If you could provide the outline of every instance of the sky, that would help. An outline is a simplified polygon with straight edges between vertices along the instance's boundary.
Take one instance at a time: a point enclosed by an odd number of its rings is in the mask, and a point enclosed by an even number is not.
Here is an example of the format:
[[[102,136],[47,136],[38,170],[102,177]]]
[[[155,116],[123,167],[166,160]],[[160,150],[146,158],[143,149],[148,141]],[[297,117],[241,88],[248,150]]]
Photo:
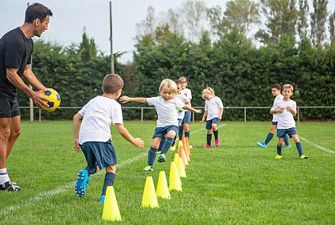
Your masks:
[[[110,34],[109,21],[109,0],[41,0],[37,2],[44,4],[52,10],[54,15],[51,19],[48,30],[42,34],[42,39],[49,42],[59,44],[65,47],[73,43],[79,44],[81,40],[84,28],[85,27],[86,32],[90,38],[94,38],[96,44],[99,49],[106,54],[110,54],[110,49],[109,38]],[[120,60],[124,63],[132,58],[132,51],[134,51],[135,37],[137,32],[136,25],[146,18],[147,9],[150,5],[154,7],[157,15],[161,12],[166,11],[170,8],[174,9],[180,6],[184,0],[112,0],[113,28],[113,44],[114,52],[127,52]],[[14,0],[0,0],[0,37],[2,37],[6,32],[23,24],[25,11],[28,2],[31,4],[36,1]],[[223,8],[227,0],[205,0],[207,7],[211,7],[219,5]],[[329,0],[328,9],[335,10],[335,0]],[[312,8],[311,2],[309,7]]]

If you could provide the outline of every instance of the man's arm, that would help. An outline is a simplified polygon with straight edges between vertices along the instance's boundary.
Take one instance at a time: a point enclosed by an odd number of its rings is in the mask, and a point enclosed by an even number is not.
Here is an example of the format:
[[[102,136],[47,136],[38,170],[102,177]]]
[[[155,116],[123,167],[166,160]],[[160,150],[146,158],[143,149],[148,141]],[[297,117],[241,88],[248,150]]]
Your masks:
[[[36,76],[33,72],[31,66],[32,65],[27,65],[24,71],[24,76],[29,84],[33,86],[36,90],[44,90],[46,89],[44,85],[38,80]]]
[[[121,136],[124,137],[127,141],[131,143],[135,146],[139,148],[143,148],[144,146],[144,141],[142,139],[138,138],[134,138],[123,125],[124,124],[115,124],[118,131]]]
[[[7,79],[16,87],[24,93],[29,97],[32,98],[33,101],[37,106],[42,107],[47,107],[47,100],[41,96],[39,92],[35,92],[24,83],[24,82],[18,74],[18,69],[14,68],[7,68],[6,71]]]

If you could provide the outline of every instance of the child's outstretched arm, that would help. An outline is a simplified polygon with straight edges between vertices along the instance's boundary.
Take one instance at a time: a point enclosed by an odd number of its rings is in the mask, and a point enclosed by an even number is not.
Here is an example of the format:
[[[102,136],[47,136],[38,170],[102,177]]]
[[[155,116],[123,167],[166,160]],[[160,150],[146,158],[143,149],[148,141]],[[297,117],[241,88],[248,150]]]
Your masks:
[[[190,106],[185,104],[183,108],[184,109],[191,111],[195,113],[200,113],[203,111],[199,110],[198,110]]]
[[[73,146],[75,150],[80,151],[81,147],[80,149],[79,142],[79,135],[80,125],[82,117],[79,113],[76,113],[73,117],[73,125],[74,137],[75,141],[74,142],[74,146]]]
[[[143,103],[147,103],[147,98],[137,97],[133,98],[126,96],[122,96],[121,98],[120,96],[120,101],[123,103],[134,102]]]
[[[139,148],[143,148],[144,146],[144,141],[142,139],[138,138],[134,138],[123,125],[124,124],[115,124],[118,131],[120,135],[124,137],[127,141],[131,143],[135,146]]]

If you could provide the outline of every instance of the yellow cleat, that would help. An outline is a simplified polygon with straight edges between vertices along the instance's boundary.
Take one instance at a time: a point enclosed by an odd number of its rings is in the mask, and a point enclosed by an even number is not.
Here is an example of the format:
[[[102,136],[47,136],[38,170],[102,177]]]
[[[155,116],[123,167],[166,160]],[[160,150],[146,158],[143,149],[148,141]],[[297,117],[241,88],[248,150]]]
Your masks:
[[[299,158],[303,160],[306,159],[308,159],[308,157],[304,155],[301,155]]]
[[[281,155],[276,155],[275,159],[277,160],[282,159],[283,156]]]

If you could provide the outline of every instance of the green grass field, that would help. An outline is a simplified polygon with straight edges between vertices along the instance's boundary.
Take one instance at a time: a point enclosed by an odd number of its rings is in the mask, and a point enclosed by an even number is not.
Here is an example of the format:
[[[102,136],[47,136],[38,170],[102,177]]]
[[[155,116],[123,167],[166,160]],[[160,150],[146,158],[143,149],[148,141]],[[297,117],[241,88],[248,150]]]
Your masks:
[[[291,149],[284,149],[284,158],[279,161],[274,160],[275,155],[276,137],[267,149],[258,148],[255,143],[263,139],[270,128],[271,122],[224,122],[219,134],[224,143],[223,147],[207,150],[202,147],[205,142],[206,134],[203,124],[197,123],[191,125],[192,160],[186,170],[187,178],[182,178],[183,192],[171,192],[171,200],[158,200],[160,207],[153,209],[141,209],[141,202],[145,179],[142,171],[146,163],[146,154],[149,148],[155,122],[134,122],[124,124],[134,136],[142,137],[146,143],[145,149],[137,149],[125,141],[113,130],[114,136],[113,141],[117,150],[119,166],[114,187],[123,222],[117,224],[268,224],[335,224],[335,122],[312,122],[300,123],[297,127],[298,133],[303,139],[302,143],[306,154],[311,159],[299,161],[294,143]],[[102,206],[98,201],[104,176],[103,172],[93,175],[85,197],[81,199],[74,194],[74,184],[78,170],[85,166],[84,154],[75,152],[72,148],[73,142],[72,125],[70,121],[58,121],[54,122],[22,122],[22,134],[13,150],[8,163],[8,169],[12,180],[20,184],[22,191],[18,193],[10,193],[0,192],[0,225],[17,224],[111,224],[102,220]],[[168,176],[170,162],[173,154],[169,153],[167,162],[163,164],[156,163],[153,178],[156,186],[159,171],[164,170]]]

